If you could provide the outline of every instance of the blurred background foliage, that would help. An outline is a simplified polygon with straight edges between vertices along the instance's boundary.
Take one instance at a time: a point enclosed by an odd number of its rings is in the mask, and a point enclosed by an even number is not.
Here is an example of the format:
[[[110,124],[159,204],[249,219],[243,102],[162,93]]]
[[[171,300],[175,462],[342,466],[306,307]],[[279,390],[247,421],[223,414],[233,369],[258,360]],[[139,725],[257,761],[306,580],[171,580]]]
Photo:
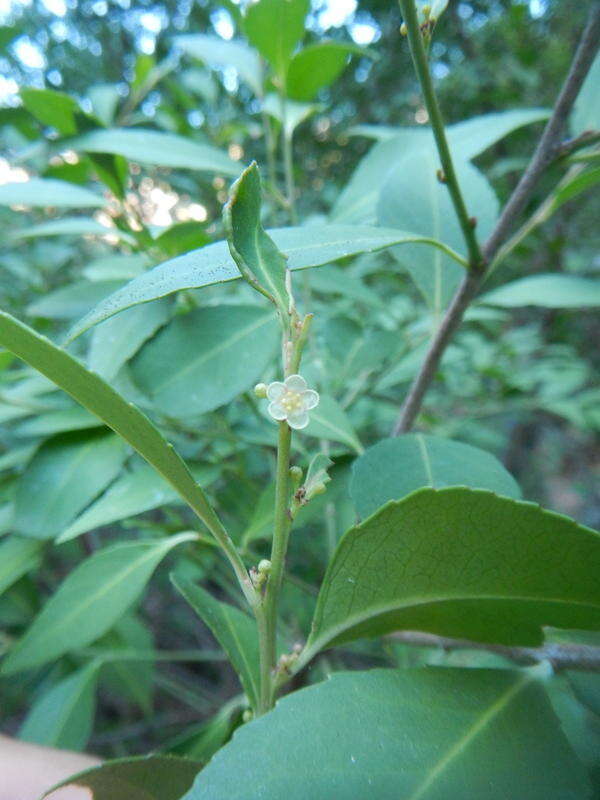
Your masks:
[[[161,166],[148,167],[116,157],[76,155],[60,141],[92,127],[87,114],[115,127],[148,127],[219,147],[233,162],[268,161],[260,101],[236,69],[189,56],[176,36],[206,32],[227,41],[241,35],[240,7],[233,2],[138,2],[102,0],[0,1],[0,185],[33,174],[84,185],[101,180],[114,193],[92,219],[115,228],[110,235],[36,235],[36,225],[65,217],[90,221],[88,212],[0,207],[0,305],[58,341],[71,324],[117,286],[147,266],[222,237],[221,210],[230,177]],[[600,423],[597,380],[600,322],[591,312],[545,308],[493,309],[476,306],[452,346],[420,417],[420,428],[494,451],[520,483],[525,497],[596,527],[600,524],[597,435]],[[243,708],[233,672],[214,656],[215,643],[159,574],[138,609],[94,647],[104,650],[164,651],[166,660],[118,660],[102,672],[94,731],[75,742],[53,741],[115,757],[158,747],[205,758],[229,735]],[[302,221],[323,221],[373,140],[353,129],[359,125],[412,126],[427,123],[395,4],[377,0],[314,0],[307,21],[306,44],[327,38],[369,49],[354,56],[333,86],[322,89],[294,133],[293,152],[298,214]],[[367,445],[388,434],[433,320],[414,285],[387,253],[355,258],[351,281],[343,292],[336,266],[296,280],[299,293],[317,315],[309,378],[326,385],[343,410],[350,433]],[[475,1],[451,2],[432,46],[432,68],[448,123],[488,112],[553,105],[588,10],[581,0]],[[263,555],[274,434],[248,393],[227,406],[192,419],[157,417],[182,452],[198,465],[222,513],[251,558]],[[5,372],[0,398],[1,530],[10,531],[14,497],[23,471],[42,441],[77,447],[91,425],[65,399],[26,368]],[[80,558],[110,540],[182,530],[193,522],[169,497],[163,507],[149,503],[146,513],[90,528],[84,536],[45,552],[42,566],[27,573],[0,600],[0,625],[9,644]],[[356,517],[347,492],[349,464],[355,454],[347,439],[329,444],[335,464],[330,492],[316,504],[292,542],[291,561],[296,578],[288,583],[286,598],[290,640],[305,635],[317,584],[335,540]],[[598,273],[600,199],[590,192],[567,204],[512,253],[489,287],[538,272]],[[2,683],[4,730],[18,732],[28,708],[80,665],[77,654],[54,665]],[[506,198],[542,130],[538,123],[515,131],[476,158],[501,200]],[[400,647],[370,643],[321,659],[312,671],[315,678],[340,665],[404,662],[409,656]],[[225,567],[207,546],[200,556],[177,556],[176,569],[206,580],[226,598],[237,593]],[[202,302],[248,302],[243,286],[203,289]],[[288,211],[269,194],[265,199],[268,227],[289,224]],[[59,92],[41,114],[22,86]],[[191,291],[177,301],[184,310],[198,304],[197,293]],[[532,210],[554,184],[551,174],[540,186]],[[137,398],[131,373],[118,379]],[[424,651],[409,657],[440,661],[441,655]],[[283,165],[276,159],[276,180],[283,186]],[[13,359],[0,352],[0,369],[6,369]],[[26,730],[36,740],[35,719]],[[69,521],[85,511],[85,499]],[[159,229],[168,234],[156,245]]]

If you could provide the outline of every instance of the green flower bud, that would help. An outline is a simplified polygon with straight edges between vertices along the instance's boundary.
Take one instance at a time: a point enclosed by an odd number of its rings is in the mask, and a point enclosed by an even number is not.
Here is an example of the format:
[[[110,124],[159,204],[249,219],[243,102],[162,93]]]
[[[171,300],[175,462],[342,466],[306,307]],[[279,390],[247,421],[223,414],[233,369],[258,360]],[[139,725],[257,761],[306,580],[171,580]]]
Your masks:
[[[257,567],[259,574],[267,574],[270,572],[272,565],[271,561],[267,559],[262,559],[259,563]]]
[[[255,396],[262,399],[267,397],[267,385],[264,383],[258,383],[254,388],[254,392]]]

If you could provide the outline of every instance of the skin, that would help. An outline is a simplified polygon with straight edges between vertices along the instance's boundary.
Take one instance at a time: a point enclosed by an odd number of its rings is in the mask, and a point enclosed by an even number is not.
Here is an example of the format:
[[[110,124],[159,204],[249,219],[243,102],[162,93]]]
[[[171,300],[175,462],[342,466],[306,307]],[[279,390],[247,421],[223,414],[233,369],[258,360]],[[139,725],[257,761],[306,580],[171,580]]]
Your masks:
[[[49,788],[69,776],[101,763],[99,759],[88,755],[45,747],[15,740],[0,734],[0,800],[39,800]],[[91,800],[92,796],[88,789],[73,786],[60,789],[47,796],[47,800]]]

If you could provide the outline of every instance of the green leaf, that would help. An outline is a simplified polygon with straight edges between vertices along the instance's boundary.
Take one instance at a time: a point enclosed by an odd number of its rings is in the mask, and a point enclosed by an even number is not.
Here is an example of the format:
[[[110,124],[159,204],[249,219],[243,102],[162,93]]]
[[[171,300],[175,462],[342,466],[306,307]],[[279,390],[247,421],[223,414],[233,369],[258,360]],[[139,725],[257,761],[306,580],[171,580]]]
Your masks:
[[[536,646],[542,642],[542,625],[600,630],[600,588],[597,577],[600,566],[600,534],[532,504],[499,497],[486,491],[461,488],[423,489],[398,502],[391,501],[363,523],[349,530],[343,537],[328,568],[318,599],[312,630],[303,659],[304,663],[324,648],[366,636],[373,637],[399,629],[419,630],[477,641]]]
[[[41,542],[17,536],[9,536],[0,541],[0,596],[24,575],[38,566],[41,560],[41,554],[44,546]]]
[[[89,789],[93,800],[179,800],[191,785],[202,764],[187,759],[170,756],[142,756],[111,761],[72,776],[46,792],[43,797],[47,797],[57,789],[64,786],[75,785]]]
[[[259,98],[263,95],[262,72],[258,55],[243,42],[234,40],[228,41],[219,37],[201,34],[175,36],[173,42],[188,55],[201,60],[212,67],[221,68],[234,67],[243,81],[251,88]]]
[[[275,94],[268,94],[264,100],[263,105],[264,111],[279,122],[283,127],[284,134],[286,138],[291,139],[296,128],[305,121],[312,115],[320,110],[321,106],[315,104],[294,102],[293,100],[286,100],[285,107],[285,114],[283,113],[282,100]]]
[[[373,54],[364,48],[349,42],[322,41],[315,44],[310,45],[294,55],[290,62],[287,77],[287,91],[290,98],[301,101],[310,101],[317,95],[320,90],[332,84],[344,70],[349,61],[350,55],[368,56]]]
[[[115,253],[94,260],[86,264],[81,273],[83,277],[92,282],[116,280],[122,281],[131,280],[144,272],[151,262],[145,254],[123,254]]]
[[[62,543],[90,530],[116,522],[177,501],[180,496],[151,466],[142,465],[122,475],[108,488],[106,492],[87,508],[83,512],[57,539],[57,543]],[[207,466],[193,471],[196,479],[206,486],[215,480],[217,472],[215,467]]]
[[[100,662],[92,662],[60,681],[43,694],[32,706],[19,732],[19,738],[24,741],[31,742],[49,747],[79,751],[85,749],[92,731],[95,712],[95,694]]]
[[[215,521],[215,515],[202,490],[190,473],[185,463],[143,413],[132,404],[128,402],[98,376],[88,370],[77,360],[26,325],[7,314],[0,311],[0,344],[50,379],[122,437],[168,481],[197,514],[201,520],[210,526]]]
[[[106,153],[123,156],[131,161],[144,164],[202,171],[234,176],[239,173],[239,165],[217,148],[175,134],[140,128],[115,128],[95,130],[69,141],[68,146],[76,151],[91,153]]]
[[[286,287],[286,265],[285,258],[262,227],[260,216],[261,212],[261,183],[257,165],[254,161],[231,186],[228,201],[223,210],[223,221],[229,250],[243,277],[252,287],[272,301],[279,311],[282,320],[287,318],[290,300]]]
[[[237,730],[230,742],[213,757],[182,800],[258,800],[263,798],[356,800],[369,797],[384,800],[456,800],[469,797],[479,800],[581,800],[589,795],[586,774],[571,749],[541,686],[530,672],[430,668],[426,670],[379,670],[337,673],[324,682],[292,693],[280,700],[274,710]]]
[[[77,318],[86,314],[105,298],[119,289],[122,285],[122,281],[105,281],[92,283],[87,281],[76,281],[53,291],[45,293],[41,298],[29,304],[26,309],[26,314],[31,317],[37,317],[47,319],[67,320]]]
[[[131,363],[132,374],[137,384],[160,410],[171,417],[186,417],[207,412],[223,405],[251,387],[262,374],[273,356],[278,339],[276,322],[272,310],[257,306],[222,305],[202,308],[178,316],[144,346]]]
[[[107,227],[93,219],[87,219],[79,217],[53,220],[48,222],[26,227],[10,232],[9,239],[15,241],[51,236],[83,236],[87,235],[94,236],[114,236],[125,242],[131,243],[135,240],[128,234],[113,227]]]
[[[309,9],[309,0],[259,0],[247,8],[244,24],[245,33],[249,41],[270,64],[285,86],[285,78],[290,58],[296,46],[304,36],[304,21]]]
[[[414,231],[443,242],[458,252],[465,252],[464,237],[447,187],[438,181],[439,158],[436,152],[429,148],[409,152],[389,176],[381,191],[377,211],[380,223]],[[392,250],[395,256],[406,268],[434,314],[439,316],[449,303],[464,274],[463,269],[438,249],[413,245]],[[467,209],[477,217],[477,238],[485,240],[494,227],[498,212],[498,202],[493,190],[485,177],[467,161],[455,161],[455,167]]]
[[[359,454],[363,452],[363,448],[351,423],[344,411],[334,398],[321,394],[318,406],[310,411],[310,422],[305,430],[306,434],[319,438],[342,443]]]
[[[13,431],[16,435],[23,437],[42,436],[49,436],[57,433],[101,427],[101,421],[85,409],[78,406],[38,414],[34,417],[14,426]]]
[[[503,285],[479,298],[478,302],[489,305],[512,308],[526,306],[537,306],[549,308],[576,308],[595,307],[600,305],[600,280],[571,274],[549,273],[529,276]]]
[[[571,133],[576,136],[586,131],[600,131],[600,54],[597,55],[577,97],[571,117]]]
[[[207,592],[199,586],[174,574],[171,579],[175,587],[210,629],[227,654],[239,677],[252,708],[257,708],[260,692],[260,665],[257,630],[254,620],[240,610],[229,604],[217,601]]]
[[[69,338],[74,339],[94,325],[132,306],[158,299],[182,290],[199,288],[240,278],[241,274],[231,256],[226,241],[221,241],[163,263],[143,274],[105,300],[93,311],[71,329]],[[363,226],[325,226],[293,227],[267,230],[267,234],[271,237],[278,249],[286,256],[288,269],[295,270],[322,265],[343,258],[367,252],[374,252],[398,244],[419,242],[444,248],[427,237],[395,230]]]
[[[157,541],[141,541],[111,546],[97,552],[79,565],[62,583],[56,592],[48,601],[23,636],[12,648],[2,666],[1,674],[8,675],[53,661],[67,653],[87,645],[107,632],[140,596],[156,567],[169,551],[179,544],[195,540],[198,535],[190,532],[172,536]]]
[[[369,448],[353,463],[350,492],[360,517],[366,518],[390,500],[398,500],[423,487],[441,488],[461,485],[490,490],[502,495],[518,499],[522,496],[520,490],[514,479],[494,456],[476,447],[435,436],[419,434],[405,434],[400,437],[384,440]]]
[[[194,249],[198,249],[208,244],[212,240],[209,236],[198,222],[192,220],[190,221],[175,223],[161,233],[154,239],[154,243],[160,250],[164,256],[171,258],[190,251]]]
[[[163,326],[169,318],[171,310],[171,304],[167,299],[160,302],[134,307],[115,317],[107,320],[95,328],[92,337],[88,358],[88,367],[108,381],[113,380],[121,368],[159,328]]]
[[[89,190],[66,181],[48,178],[31,178],[24,182],[6,183],[0,187],[0,205],[21,205],[32,207],[80,208],[91,207],[101,207],[105,205],[105,201],[103,197]]]
[[[50,539],[61,533],[80,511],[92,501],[116,476],[120,470],[126,454],[123,441],[112,433],[99,431],[82,433],[63,434],[44,443],[28,465],[18,485],[15,501],[14,529],[17,533],[37,539]]]
[[[119,652],[130,654],[135,651],[153,654],[153,637],[151,632],[135,615],[130,613],[121,618],[112,629],[97,643],[96,647],[106,647],[111,652],[111,658],[106,661],[100,656],[104,662],[102,683],[109,687],[109,691],[124,696],[149,716],[152,712],[152,702],[155,667],[151,660],[145,661],[119,660]]]
[[[60,134],[68,136],[75,134],[77,130],[75,115],[82,112],[75,100],[69,94],[48,89],[39,89],[31,87],[22,87],[19,92],[25,107],[31,114],[43,124],[54,127]]]

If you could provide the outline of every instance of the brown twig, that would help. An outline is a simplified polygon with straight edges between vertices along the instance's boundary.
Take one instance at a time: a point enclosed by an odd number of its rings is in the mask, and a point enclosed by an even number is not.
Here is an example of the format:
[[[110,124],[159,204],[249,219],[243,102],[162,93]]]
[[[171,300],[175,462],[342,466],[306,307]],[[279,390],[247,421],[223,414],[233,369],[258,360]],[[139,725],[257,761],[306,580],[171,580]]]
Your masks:
[[[509,234],[517,219],[531,197],[543,173],[560,153],[560,139],[567,119],[600,45],[600,2],[594,2],[570,68],[549,120],[528,166],[506,204],[492,233],[482,249],[484,263],[490,263]],[[458,289],[432,341],[424,362],[410,389],[399,416],[392,430],[394,436],[410,430],[420,410],[425,394],[433,380],[444,352],[453,334],[460,325],[465,312],[478,290],[485,275],[485,269],[473,265]]]

